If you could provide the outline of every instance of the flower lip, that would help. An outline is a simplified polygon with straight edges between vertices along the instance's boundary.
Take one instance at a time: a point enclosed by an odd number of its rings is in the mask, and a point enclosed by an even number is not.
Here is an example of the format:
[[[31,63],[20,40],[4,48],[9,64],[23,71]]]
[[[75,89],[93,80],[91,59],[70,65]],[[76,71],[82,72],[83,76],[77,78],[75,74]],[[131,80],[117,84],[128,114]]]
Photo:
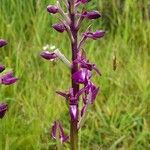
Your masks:
[[[7,45],[7,41],[3,39],[0,39],[0,47],[4,47],[3,46]]]
[[[8,105],[5,103],[1,103],[0,106],[0,118],[2,119],[3,118],[5,114],[8,109]]]
[[[59,10],[57,6],[53,5],[48,5],[47,8],[47,10],[49,13],[56,14],[58,11]]]

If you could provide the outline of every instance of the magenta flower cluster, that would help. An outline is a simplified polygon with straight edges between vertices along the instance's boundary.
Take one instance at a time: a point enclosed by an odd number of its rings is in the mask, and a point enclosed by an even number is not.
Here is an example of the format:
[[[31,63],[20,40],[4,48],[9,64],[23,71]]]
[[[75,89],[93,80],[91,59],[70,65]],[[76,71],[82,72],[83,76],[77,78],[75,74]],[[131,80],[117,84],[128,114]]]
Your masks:
[[[0,84],[9,85],[13,84],[19,79],[15,77],[14,76],[12,71],[11,71],[9,72],[7,72],[0,76]],[[0,118],[2,119],[3,118],[5,114],[8,109],[8,105],[5,103],[0,103]],[[7,41],[3,39],[0,39],[0,48],[6,45],[7,45]],[[5,66],[0,64],[0,73],[1,73],[5,70]]]
[[[71,81],[72,85],[69,89],[68,92],[64,92],[58,91],[56,93],[65,98],[69,105],[70,119],[70,136],[66,136],[62,127],[61,123],[55,120],[52,130],[52,137],[57,140],[57,129],[58,131],[58,137],[61,143],[66,142],[70,138],[71,149],[77,149],[78,137],[78,132],[79,130],[85,122],[86,117],[88,112],[89,106],[94,103],[100,88],[96,86],[92,81],[93,71],[95,71],[99,76],[101,73],[95,64],[90,62],[87,58],[85,52],[84,47],[83,47],[86,41],[91,39],[96,40],[101,38],[105,35],[105,31],[101,30],[91,31],[91,26],[87,27],[84,33],[81,34],[81,38],[79,40],[79,29],[81,28],[81,24],[86,20],[94,20],[100,18],[101,14],[96,10],[90,11],[86,11],[84,5],[88,3],[88,0],[67,0],[64,2],[66,7],[66,12],[61,6],[62,4],[60,0],[58,0],[56,5],[50,5],[46,8],[49,13],[54,15],[59,14],[62,18],[59,18],[60,22],[51,26],[58,32],[62,33],[66,31],[70,39],[70,43],[72,52],[72,59],[71,63],[68,59],[67,63],[71,70]],[[51,61],[58,60],[62,60],[65,64],[66,60],[66,57],[60,57],[64,54],[57,50],[53,51],[46,49],[41,52],[41,57],[45,59]],[[79,106],[79,99],[83,103],[81,109]],[[79,7],[83,8],[81,13]]]

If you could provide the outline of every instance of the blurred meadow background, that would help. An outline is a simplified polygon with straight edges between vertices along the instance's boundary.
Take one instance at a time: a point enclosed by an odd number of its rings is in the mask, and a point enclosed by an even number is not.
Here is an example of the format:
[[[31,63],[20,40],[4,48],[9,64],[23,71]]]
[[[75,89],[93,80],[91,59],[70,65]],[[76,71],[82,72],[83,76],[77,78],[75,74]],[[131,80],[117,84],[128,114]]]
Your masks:
[[[100,78],[96,73],[94,81],[102,89],[97,98],[96,103],[92,106],[85,125],[80,132],[79,139],[80,150],[150,150],[150,0],[92,0],[87,6],[87,10],[98,9],[102,14],[102,18],[93,22],[93,30],[100,29],[105,29],[107,33],[105,37],[97,41],[89,41],[85,46],[87,53],[87,57],[99,67],[103,75]],[[39,55],[43,47],[47,44],[51,44],[61,49],[66,56],[71,59],[69,40],[66,33],[61,34],[55,31],[51,27],[52,24],[57,22],[56,18],[46,12],[46,8],[48,4],[54,4],[56,0],[0,0],[0,37],[5,39],[10,43],[0,50],[0,63],[12,68],[20,79],[16,84],[8,87],[4,86],[0,86],[0,101],[9,103],[9,111],[3,120],[0,120],[0,150],[51,150],[55,149],[55,142],[51,139],[50,134],[51,126],[54,120],[61,119],[66,132],[69,133],[69,117],[65,101],[62,97],[57,96],[55,90],[67,90],[70,85],[70,73],[66,66],[61,62],[51,63],[42,59]],[[117,68],[115,72],[112,66],[114,54],[117,59]],[[84,31],[90,22],[84,22],[82,30]],[[69,144],[65,144],[65,150],[69,149]]]

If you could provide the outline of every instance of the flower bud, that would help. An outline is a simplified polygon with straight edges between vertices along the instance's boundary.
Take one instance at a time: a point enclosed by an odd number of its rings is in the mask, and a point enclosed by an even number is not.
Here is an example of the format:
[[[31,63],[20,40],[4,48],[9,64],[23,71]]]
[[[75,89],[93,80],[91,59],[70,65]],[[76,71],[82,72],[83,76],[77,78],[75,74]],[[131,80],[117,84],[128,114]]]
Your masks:
[[[9,85],[14,83],[19,79],[13,76],[13,72],[11,72],[13,71],[9,72],[0,77],[0,83],[5,85]]]
[[[46,50],[45,50],[40,54],[41,56],[41,57],[47,60],[53,61],[54,60],[58,57],[57,56],[54,52],[50,52]]]
[[[0,39],[0,47],[4,47],[3,46],[7,45],[7,41],[3,39]]]
[[[90,0],[78,0],[77,3],[79,2],[84,4],[88,2]]]
[[[105,31],[101,30],[97,30],[96,32],[85,32],[84,35],[86,38],[90,38],[95,40],[104,36],[105,35]]]
[[[97,11],[89,11],[91,12],[87,12],[85,16],[86,18],[91,20],[92,19],[97,19],[101,17],[101,14]]]
[[[5,70],[5,66],[4,65],[0,65],[0,73],[4,71]]]
[[[0,118],[2,119],[4,116],[8,108],[8,105],[4,103],[1,103],[0,106]]]
[[[65,31],[66,29],[64,25],[65,24],[59,23],[57,24],[52,25],[53,28],[57,31],[61,33]]]
[[[58,11],[58,7],[53,5],[49,5],[48,7],[47,5],[47,10],[49,13],[56,14]]]

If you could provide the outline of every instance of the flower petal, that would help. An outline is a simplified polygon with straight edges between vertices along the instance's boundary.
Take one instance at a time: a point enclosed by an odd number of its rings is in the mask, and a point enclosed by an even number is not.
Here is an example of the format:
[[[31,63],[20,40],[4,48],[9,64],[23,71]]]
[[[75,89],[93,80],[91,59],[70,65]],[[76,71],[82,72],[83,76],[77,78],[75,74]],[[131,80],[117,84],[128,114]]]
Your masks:
[[[57,135],[55,134],[58,134],[59,138],[61,142],[62,144],[62,142],[66,142],[69,138],[69,136],[65,135],[63,128],[61,123],[57,121],[54,121],[52,128],[51,134],[53,139],[54,139],[58,138],[56,137]]]
[[[56,134],[57,124],[55,120],[52,127],[52,131],[51,134],[53,139],[56,139]]]
[[[60,135],[61,142],[66,142],[67,140],[68,142],[69,136],[65,135],[64,130],[61,123],[59,123]]]
[[[73,74],[73,80],[77,83],[83,84],[86,83],[89,78],[91,78],[92,74],[90,73],[92,72],[86,69],[82,69],[78,71]]]

